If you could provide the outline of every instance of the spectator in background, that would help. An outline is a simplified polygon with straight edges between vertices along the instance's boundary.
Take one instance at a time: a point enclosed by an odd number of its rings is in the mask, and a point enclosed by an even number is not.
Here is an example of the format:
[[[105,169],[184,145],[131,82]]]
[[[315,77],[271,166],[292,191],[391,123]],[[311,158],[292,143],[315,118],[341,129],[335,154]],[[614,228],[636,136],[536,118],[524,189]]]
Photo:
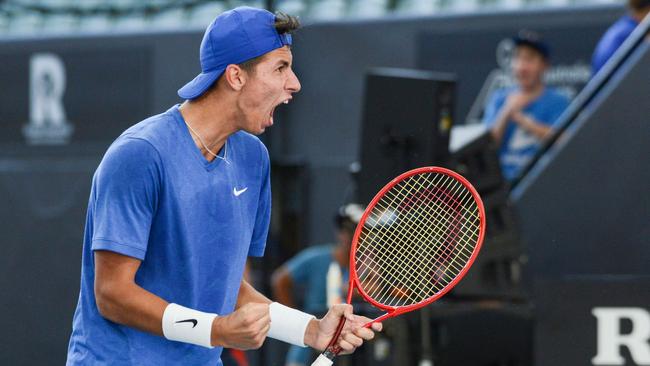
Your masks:
[[[510,181],[517,177],[532,158],[539,148],[539,143],[550,134],[553,125],[570,102],[567,98],[552,88],[545,86],[543,79],[545,72],[549,66],[550,52],[548,46],[536,32],[522,31],[513,40],[516,45],[512,62],[512,72],[516,83],[514,87],[500,89],[494,92],[488,100],[483,118],[483,122],[490,128],[494,139],[500,145],[499,156],[504,177]]]
[[[628,0],[629,13],[625,15],[610,27],[602,37],[597,45],[592,58],[592,74],[596,74],[616,51],[650,11],[650,0]]]
[[[355,203],[341,207],[335,218],[337,230],[335,244],[313,246],[303,250],[276,270],[272,277],[272,287],[275,300],[288,306],[297,306],[294,294],[296,287],[304,290],[302,308],[316,314],[324,314],[332,304],[342,303],[347,289],[342,287],[347,283],[350,248],[356,226],[363,213],[363,208]],[[286,360],[285,366],[302,366],[308,363],[312,350],[291,345]]]

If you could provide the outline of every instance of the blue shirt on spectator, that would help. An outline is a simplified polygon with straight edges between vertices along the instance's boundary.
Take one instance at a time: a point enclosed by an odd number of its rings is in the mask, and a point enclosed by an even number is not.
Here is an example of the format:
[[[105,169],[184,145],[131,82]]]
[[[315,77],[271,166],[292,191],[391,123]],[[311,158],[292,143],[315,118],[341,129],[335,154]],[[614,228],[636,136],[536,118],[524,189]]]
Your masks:
[[[291,259],[285,264],[292,280],[299,288],[304,289],[304,299],[303,308],[306,312],[315,314],[324,313],[328,310],[327,305],[327,275],[330,265],[334,261],[333,252],[335,246],[331,245],[320,245],[307,248]],[[292,346],[289,351],[286,361],[298,364],[306,364],[311,353],[310,349],[296,346]],[[343,278],[341,283],[346,283],[348,274],[348,270],[342,269]],[[342,298],[345,294],[341,294]]]
[[[621,18],[608,29],[597,45],[592,58],[592,74],[597,73],[622,44],[633,31],[639,23],[635,19],[628,15]]]
[[[504,133],[499,151],[499,157],[503,175],[509,181],[515,179],[538,151],[540,144],[539,139],[518,125],[513,121],[509,121]],[[553,126],[559,117],[569,104],[569,99],[552,88],[546,87],[540,96],[527,105],[521,112],[548,126]],[[483,121],[489,129],[493,126],[501,109],[504,105],[509,95],[517,90],[516,88],[498,89],[490,98],[485,110]]]
[[[134,279],[138,285],[167,301],[202,311],[226,315],[234,310],[247,256],[262,256],[264,251],[270,217],[269,157],[266,149],[257,137],[241,131],[229,136],[222,152],[228,162],[217,158],[210,162],[205,159],[191,137],[177,106],[166,112],[143,121],[125,131],[109,148],[93,177],[86,221],[82,256],[81,287],[68,349],[67,365],[220,365],[221,347],[210,349],[190,344],[173,341],[110,321],[99,314],[93,289],[95,276],[94,250],[110,251],[142,261]]]

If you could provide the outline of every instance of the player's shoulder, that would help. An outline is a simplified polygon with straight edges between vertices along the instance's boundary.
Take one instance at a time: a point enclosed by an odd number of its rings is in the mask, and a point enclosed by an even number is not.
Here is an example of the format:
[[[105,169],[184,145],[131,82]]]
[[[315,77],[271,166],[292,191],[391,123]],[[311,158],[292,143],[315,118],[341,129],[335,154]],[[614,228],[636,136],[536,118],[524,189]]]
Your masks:
[[[233,134],[232,137],[237,140],[242,144],[248,147],[258,149],[262,149],[266,151],[266,148],[262,141],[256,136],[243,130],[239,130],[239,131]]]
[[[103,161],[130,162],[142,163],[159,161],[162,141],[172,139],[166,136],[171,134],[172,128],[173,118],[168,112],[149,117],[139,122],[125,130],[109,147],[104,156]]]
[[[237,149],[243,152],[246,156],[247,160],[254,159],[269,160],[269,154],[267,149],[263,142],[256,136],[250,133],[241,130],[230,136],[229,141],[231,141],[236,145]]]
[[[157,146],[166,141],[177,141],[178,128],[174,128],[177,123],[174,116],[174,107],[166,112],[151,116],[135,124],[123,132],[118,139],[137,139],[147,141],[153,146]]]
[[[97,171],[140,170],[155,169],[160,165],[161,161],[160,153],[151,143],[144,139],[137,138],[126,136],[121,136],[113,142],[104,155]]]

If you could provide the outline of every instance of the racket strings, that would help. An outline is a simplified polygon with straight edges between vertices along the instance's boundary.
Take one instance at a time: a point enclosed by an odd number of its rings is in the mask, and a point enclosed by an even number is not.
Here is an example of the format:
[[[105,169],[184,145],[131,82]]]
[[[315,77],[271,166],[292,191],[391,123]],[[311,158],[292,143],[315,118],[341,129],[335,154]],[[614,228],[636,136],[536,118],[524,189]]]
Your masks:
[[[445,257],[449,255],[445,255],[444,252],[441,256]],[[421,228],[417,228],[415,229],[419,229]],[[422,240],[422,238],[419,239]],[[425,240],[424,240],[425,242],[427,241]],[[456,216],[458,216],[457,214]]]
[[[430,259],[426,264],[428,265],[432,264]],[[443,257],[445,257],[447,256],[443,254]],[[413,257],[410,258],[413,259]],[[411,283],[410,283],[411,285],[413,284]],[[457,216],[457,215],[456,214],[456,216]],[[417,258],[417,257],[416,256],[416,258]],[[420,260],[420,262],[421,262],[421,261]],[[420,265],[421,265],[421,264],[420,263]],[[419,300],[419,299],[418,298],[418,300]]]
[[[395,240],[395,236],[391,235],[392,231],[388,231],[388,239],[390,239]],[[395,253],[388,253],[390,257],[394,257],[392,258],[396,257],[393,254]],[[416,231],[417,233],[417,229],[421,229],[419,228],[410,228],[412,229],[416,229]],[[420,265],[422,265],[422,263],[417,263]],[[400,262],[399,264],[404,264]],[[426,242],[426,240],[422,241],[425,242]],[[417,260],[417,256],[415,259]],[[421,237],[420,239],[422,239]],[[412,257],[411,259],[413,259]],[[382,264],[384,264],[383,262]]]
[[[358,238],[355,256],[355,268],[362,288],[367,295],[382,304],[389,306],[406,306],[420,302],[440,292],[458,276],[470,259],[478,240],[480,228],[480,213],[474,197],[467,187],[449,175],[429,172],[414,175],[400,182],[390,189],[372,208]]]
[[[417,261],[418,266],[429,266],[440,265],[440,259],[433,259],[433,261],[430,257],[428,261],[424,262],[424,260],[416,256],[410,256],[408,259]],[[398,280],[401,280],[411,286],[415,285],[417,286],[421,286],[421,281],[417,283],[414,283],[417,278],[403,278],[403,275],[402,278],[398,278]],[[385,289],[387,285],[395,286],[392,280],[388,284],[385,280],[383,284],[384,288],[377,288],[378,283],[375,280],[374,286],[365,286],[370,288],[370,290],[380,290],[380,291]],[[373,266],[380,265],[385,265],[386,263],[380,258],[375,259],[371,256],[367,256],[368,261],[371,261]],[[402,253],[389,252],[391,253],[384,253],[389,257],[401,254]],[[372,266],[367,266],[366,269],[372,269]],[[421,300],[421,298],[414,299],[416,302]],[[373,271],[373,275],[377,275],[377,271]],[[400,261],[399,265],[400,264],[404,264],[404,261]],[[432,286],[432,283],[427,284]],[[384,300],[380,298],[379,301]],[[377,254],[376,252],[373,254]]]
[[[405,260],[413,260],[417,262],[418,266],[422,267],[428,265],[434,265],[431,261],[427,262],[423,262],[427,258],[421,258],[417,256],[411,256],[405,259],[398,260],[398,264],[403,265],[407,264]],[[388,263],[380,257],[376,259],[372,259],[374,257],[369,255],[365,257],[369,261],[374,262],[373,265],[380,265],[384,266]],[[392,250],[388,253],[384,253],[386,257],[390,258],[403,254]],[[430,239],[421,236],[418,238],[414,238],[420,240],[423,242],[430,240]],[[385,239],[397,239],[389,233]],[[373,251],[373,255],[375,256],[380,253]],[[372,266],[366,266],[366,269],[372,269]],[[413,250],[409,251],[411,252],[406,252],[407,255],[413,252]],[[439,264],[440,261],[436,259],[435,262]],[[412,246],[411,242],[406,243],[410,246]],[[397,250],[397,247],[392,248]]]
[[[432,264],[440,266],[441,265],[440,261],[437,257],[449,257],[448,253],[445,256],[445,252],[449,252],[450,246],[448,242],[452,240],[454,238],[448,238],[443,242],[447,242],[447,245],[442,246],[443,250],[443,254],[439,252],[434,255],[435,263],[432,263],[431,258],[427,261],[427,265],[432,265]],[[455,227],[453,231],[450,232],[450,235],[455,235],[457,234],[458,224],[458,215],[455,215],[455,217],[451,219],[457,222],[452,222],[452,223]],[[445,200],[442,202],[449,203],[447,202],[449,201]],[[429,286],[431,283],[430,281]]]
[[[421,280],[418,283],[418,277],[409,277],[405,278],[403,277],[397,279],[402,281],[406,280],[407,285],[414,286],[422,286]],[[419,262],[418,265],[421,266],[431,266],[436,264],[431,262],[440,262],[440,259],[436,259],[432,261],[430,257],[426,262],[419,260],[417,256],[415,257],[411,256],[407,259],[415,259]],[[448,253],[443,253],[438,256],[443,258],[449,257]],[[378,288],[380,287],[375,286],[375,291],[378,289],[383,290],[387,289],[384,283],[384,287]],[[399,292],[400,297],[404,297],[405,293],[403,290],[400,294]],[[420,298],[414,298],[414,301],[418,301],[422,300],[421,296]],[[393,256],[398,253],[389,253],[389,256]],[[430,286],[433,284],[429,281],[428,286]],[[384,301],[384,298],[380,298],[379,301]],[[453,261],[452,263],[451,263],[453,268]],[[375,277],[377,273],[374,273]],[[394,282],[392,285],[394,286]],[[422,240],[422,238],[419,239]],[[427,240],[429,239],[424,239]],[[408,291],[411,292],[413,291]]]

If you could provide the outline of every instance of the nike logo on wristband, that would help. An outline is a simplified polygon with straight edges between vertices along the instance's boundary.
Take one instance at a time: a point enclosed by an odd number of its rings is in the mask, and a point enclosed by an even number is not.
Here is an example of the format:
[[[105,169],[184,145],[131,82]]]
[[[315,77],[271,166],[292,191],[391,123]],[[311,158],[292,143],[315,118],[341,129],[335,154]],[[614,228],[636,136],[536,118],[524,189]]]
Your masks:
[[[193,329],[198,323],[199,322],[195,319],[185,319],[187,320],[176,321],[175,324],[184,323],[190,323],[194,324],[192,326]]]

